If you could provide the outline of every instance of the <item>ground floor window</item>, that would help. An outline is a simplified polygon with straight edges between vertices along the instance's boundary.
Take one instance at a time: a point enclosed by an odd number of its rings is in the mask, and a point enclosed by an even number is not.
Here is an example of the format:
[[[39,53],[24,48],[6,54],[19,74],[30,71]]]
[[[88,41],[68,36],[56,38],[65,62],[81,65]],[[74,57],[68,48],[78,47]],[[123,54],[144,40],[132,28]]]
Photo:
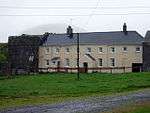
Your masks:
[[[65,66],[70,66],[70,61],[67,57],[67,59],[65,59]]]
[[[115,65],[115,58],[110,58],[110,65],[114,67]]]
[[[46,60],[46,65],[49,66],[49,60]]]
[[[101,58],[98,59],[98,64],[99,66],[103,66],[103,62]]]

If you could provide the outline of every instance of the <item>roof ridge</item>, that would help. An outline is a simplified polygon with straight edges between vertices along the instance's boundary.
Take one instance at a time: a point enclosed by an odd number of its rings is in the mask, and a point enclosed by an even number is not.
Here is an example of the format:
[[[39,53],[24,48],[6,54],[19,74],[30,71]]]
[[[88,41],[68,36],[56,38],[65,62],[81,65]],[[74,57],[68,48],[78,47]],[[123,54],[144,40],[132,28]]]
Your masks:
[[[79,32],[79,34],[85,34],[98,33],[111,33],[124,32],[122,31],[105,31],[101,32]],[[65,35],[67,33],[55,33],[53,34],[49,34],[52,35]],[[127,32],[134,32],[139,33],[137,31],[133,30]],[[75,33],[76,33],[76,32],[75,31]]]

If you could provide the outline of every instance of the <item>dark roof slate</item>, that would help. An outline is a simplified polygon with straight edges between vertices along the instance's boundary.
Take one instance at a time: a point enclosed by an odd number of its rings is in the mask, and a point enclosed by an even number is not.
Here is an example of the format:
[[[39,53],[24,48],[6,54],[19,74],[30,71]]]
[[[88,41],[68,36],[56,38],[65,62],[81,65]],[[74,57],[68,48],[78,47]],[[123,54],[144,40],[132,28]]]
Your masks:
[[[125,45],[142,44],[142,43],[144,40],[144,39],[140,34],[135,31],[128,31],[128,34],[126,35],[125,36],[124,32],[120,31],[117,31],[113,32],[92,32],[84,33],[80,33],[80,44],[86,44],[103,45]],[[77,34],[74,34],[73,38],[68,38],[66,34],[49,34],[49,35],[46,42],[42,45],[61,45],[59,46],[71,45],[76,44],[77,38]]]
[[[147,31],[145,38],[145,41],[150,41],[150,31]]]

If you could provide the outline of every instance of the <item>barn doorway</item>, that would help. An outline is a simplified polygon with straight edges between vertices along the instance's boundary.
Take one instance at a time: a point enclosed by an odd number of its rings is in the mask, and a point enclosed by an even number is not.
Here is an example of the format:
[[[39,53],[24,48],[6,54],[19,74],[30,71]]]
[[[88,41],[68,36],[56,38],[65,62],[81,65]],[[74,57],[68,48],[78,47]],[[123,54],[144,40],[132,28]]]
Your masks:
[[[143,64],[141,63],[132,63],[132,72],[142,72],[142,70]]]
[[[83,64],[84,69],[84,73],[87,73],[88,71],[88,64],[89,63],[85,62]]]

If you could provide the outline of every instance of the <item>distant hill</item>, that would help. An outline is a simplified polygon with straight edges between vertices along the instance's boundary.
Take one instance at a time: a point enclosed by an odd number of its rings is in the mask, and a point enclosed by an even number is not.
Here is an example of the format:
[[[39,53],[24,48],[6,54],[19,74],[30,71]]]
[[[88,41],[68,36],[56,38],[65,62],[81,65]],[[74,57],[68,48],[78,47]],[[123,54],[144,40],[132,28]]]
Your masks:
[[[36,35],[40,35],[46,33],[44,32],[57,33],[66,33],[66,28],[69,26],[65,24],[48,24],[46,25],[40,25],[29,29],[22,32],[22,34]],[[74,30],[74,32],[85,32],[85,30],[84,29],[73,26],[72,27]]]

